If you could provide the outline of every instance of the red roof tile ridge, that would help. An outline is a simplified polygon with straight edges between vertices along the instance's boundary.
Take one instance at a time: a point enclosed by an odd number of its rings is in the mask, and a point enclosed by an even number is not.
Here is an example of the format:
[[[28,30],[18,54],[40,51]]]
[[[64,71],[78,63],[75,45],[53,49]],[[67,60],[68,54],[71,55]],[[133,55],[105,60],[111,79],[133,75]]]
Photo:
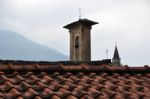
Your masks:
[[[20,83],[20,87],[21,86],[23,90],[28,90],[28,88],[32,88],[32,86],[25,81],[23,81]]]
[[[48,97],[54,94],[54,93],[51,89],[47,88],[44,88],[43,91],[42,95]]]
[[[55,95],[52,95],[51,99],[62,99],[60,97],[54,94]]]
[[[66,99],[79,99],[74,96],[75,95],[70,94],[72,95],[68,95]]]
[[[83,95],[81,99],[95,99],[93,98],[89,95]]]
[[[60,63],[61,64],[53,65],[41,65],[37,63],[30,65],[14,65],[10,63],[11,64],[5,65],[0,66],[0,71],[5,71],[9,70],[16,71],[37,71],[35,70],[44,71],[104,71],[108,72],[106,71],[111,72],[121,72],[134,71],[141,72],[146,71],[150,71],[150,67],[147,65],[146,65],[142,67],[130,67],[126,65],[124,66],[110,66],[105,64],[101,65],[97,66],[99,65],[96,66],[85,64],[84,63],[80,65],[67,65],[67,66]]]
[[[31,98],[32,97],[40,95],[34,90],[35,89],[30,88],[29,87],[25,93],[24,92],[25,97]]]
[[[6,95],[6,96],[8,99],[13,98],[17,98],[18,96],[22,96],[22,95],[17,89],[13,88],[11,88],[7,94]]]

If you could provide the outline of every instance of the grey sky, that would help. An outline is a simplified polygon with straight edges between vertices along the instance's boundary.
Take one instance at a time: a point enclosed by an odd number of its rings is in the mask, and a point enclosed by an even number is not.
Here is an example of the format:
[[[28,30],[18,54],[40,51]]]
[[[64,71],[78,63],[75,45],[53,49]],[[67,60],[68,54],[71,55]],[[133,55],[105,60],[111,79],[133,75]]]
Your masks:
[[[92,33],[92,60],[98,60],[106,57],[105,49],[109,49],[110,50],[109,54],[109,58],[111,58],[115,47],[115,42],[117,42],[118,48],[123,64],[136,65],[136,66],[141,65],[150,64],[150,48],[149,44],[150,40],[150,0],[0,0],[0,28],[2,29],[14,31],[19,33],[34,41],[56,49],[65,54],[69,55],[69,35],[68,30],[63,29],[62,27],[67,24],[74,21],[78,20],[79,13],[78,10],[80,7],[82,10],[82,18],[87,18],[91,20],[99,22],[98,25],[93,26]]]

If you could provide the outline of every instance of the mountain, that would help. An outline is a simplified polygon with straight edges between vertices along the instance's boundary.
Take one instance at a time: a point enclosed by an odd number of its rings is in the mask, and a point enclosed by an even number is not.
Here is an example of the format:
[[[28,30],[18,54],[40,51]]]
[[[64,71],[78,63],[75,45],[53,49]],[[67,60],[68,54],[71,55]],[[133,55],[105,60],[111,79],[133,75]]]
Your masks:
[[[54,49],[44,46],[40,44],[38,44],[32,41],[17,33],[10,31],[0,30],[0,59],[9,60],[29,60],[34,61],[32,60],[37,61],[61,61],[66,60],[69,58],[65,55],[64,55],[58,51]]]

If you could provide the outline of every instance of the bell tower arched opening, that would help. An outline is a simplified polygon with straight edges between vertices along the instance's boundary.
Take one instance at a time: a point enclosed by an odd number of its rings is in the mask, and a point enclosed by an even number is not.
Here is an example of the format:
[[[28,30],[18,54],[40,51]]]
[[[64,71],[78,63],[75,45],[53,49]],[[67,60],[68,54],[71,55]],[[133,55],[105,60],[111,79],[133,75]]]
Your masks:
[[[75,39],[75,45],[74,43],[75,51],[75,59],[76,61],[79,60],[79,46],[80,48],[79,43],[79,36],[76,36]]]

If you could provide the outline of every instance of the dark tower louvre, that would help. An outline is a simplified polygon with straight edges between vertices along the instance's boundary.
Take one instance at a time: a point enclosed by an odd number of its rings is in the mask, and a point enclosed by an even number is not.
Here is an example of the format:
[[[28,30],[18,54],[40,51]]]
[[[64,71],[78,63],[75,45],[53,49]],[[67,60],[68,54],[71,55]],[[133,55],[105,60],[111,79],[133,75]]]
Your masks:
[[[64,28],[69,29],[70,35],[70,61],[91,61],[91,29],[92,25],[98,24],[98,22],[96,22],[86,19],[79,19],[78,21],[71,23],[65,26],[64,27]]]

